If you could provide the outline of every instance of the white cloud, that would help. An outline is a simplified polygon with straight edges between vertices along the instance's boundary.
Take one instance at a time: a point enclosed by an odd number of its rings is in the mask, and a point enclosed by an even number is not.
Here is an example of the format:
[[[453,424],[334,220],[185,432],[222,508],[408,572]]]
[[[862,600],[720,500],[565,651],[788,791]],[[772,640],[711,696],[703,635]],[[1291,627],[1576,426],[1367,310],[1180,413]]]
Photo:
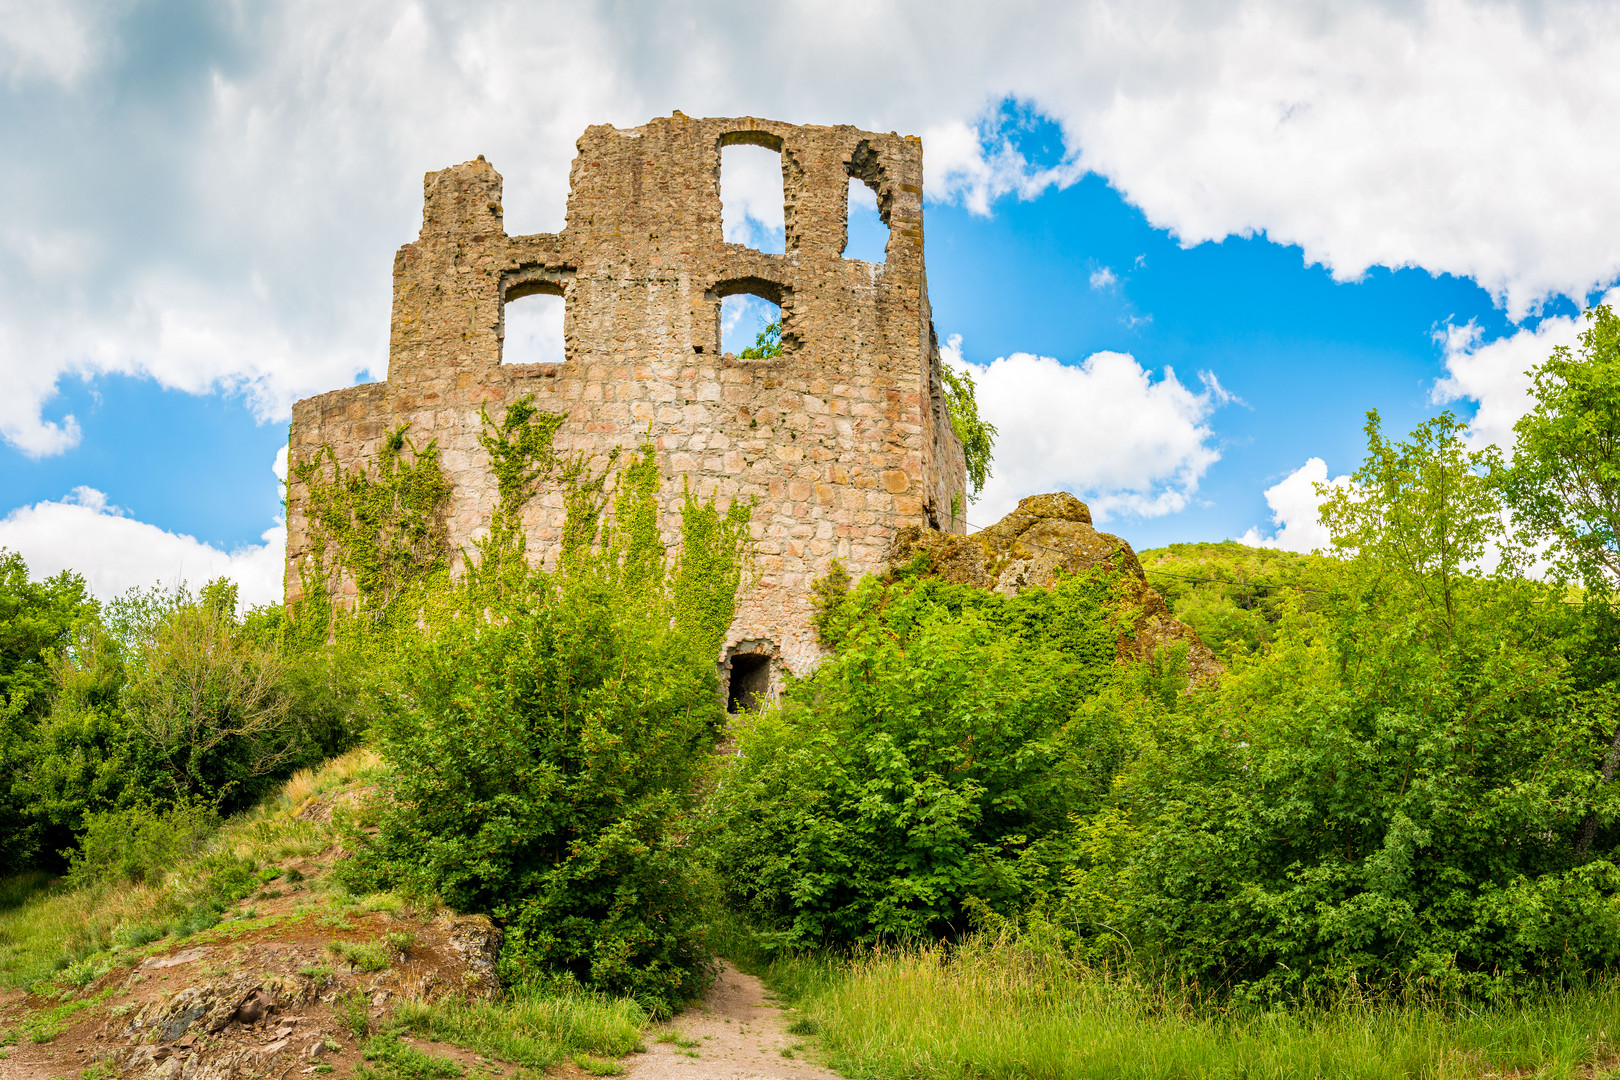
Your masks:
[[[1083,177],[1088,170],[1073,157],[1051,167],[1036,167],[1028,161],[1010,137],[993,129],[993,117],[982,117],[975,123],[954,120],[928,129],[922,134],[927,151],[929,191],[932,197],[960,201],[974,213],[989,214],[992,202],[1011,193],[1023,199],[1033,199],[1050,187],[1066,187]]]
[[[1124,515],[1154,517],[1183,510],[1195,493],[1201,476],[1220,456],[1206,421],[1215,409],[1234,400],[1212,375],[1201,374],[1203,389],[1196,393],[1184,386],[1168,367],[1157,381],[1128,354],[1098,351],[1079,365],[1065,365],[1052,358],[1016,353],[983,367],[963,364],[960,335],[952,335],[941,351],[946,362],[966,368],[975,380],[980,415],[998,427],[992,476],[969,515],[975,527],[994,523],[1024,496],[1058,490],[1068,490],[1088,502],[1098,522]]]
[[[1331,537],[1326,527],[1320,524],[1318,517],[1321,497],[1316,490],[1316,485],[1329,483],[1325,460],[1314,457],[1264,493],[1275,530],[1270,536],[1263,535],[1258,528],[1250,527],[1238,541],[1244,544],[1306,553],[1330,547]],[[1340,486],[1349,483],[1349,476],[1338,476],[1331,481],[1332,486]]]
[[[1111,268],[1105,266],[1091,273],[1089,277],[1090,287],[1094,290],[1106,290],[1117,284],[1117,277]]]
[[[504,363],[557,363],[565,360],[565,305],[562,296],[536,294],[509,301],[504,308],[504,334],[502,358]]]
[[[754,145],[734,145],[722,148],[720,185],[723,237],[730,242],[748,244],[764,251],[782,252],[784,242],[784,197],[781,153]]]
[[[281,523],[264,532],[261,545],[224,552],[185,534],[173,533],[126,516],[118,507],[109,505],[103,492],[81,485],[61,501],[43,501],[16,509],[0,520],[0,546],[22,553],[33,577],[49,576],[65,569],[82,573],[94,595],[107,600],[130,588],[159,584],[167,588],[183,581],[195,589],[214,577],[227,576],[239,583],[239,599],[243,606],[281,601],[286,531]]]
[[[417,232],[422,173],[484,154],[506,175],[507,226],[514,234],[560,228],[575,140],[589,123],[639,124],[655,114],[758,115],[923,134],[929,194],[988,213],[999,196],[1029,197],[1094,170],[1184,243],[1262,231],[1349,279],[1378,264],[1475,277],[1518,318],[1551,294],[1577,295],[1620,276],[1620,201],[1612,198],[1620,141],[1596,137],[1620,110],[1620,65],[1612,63],[1620,6],[1596,2],[1560,6],[1427,0],[1412,4],[1300,5],[1278,0],[1098,0],[1003,7],[939,0],[924,19],[898,0],[838,5],[715,3],[695,13],[680,5],[446,4],[409,0],[197,6],[177,38],[161,5],[106,8],[0,1],[0,384],[0,437],[32,455],[56,453],[78,441],[73,421],[47,422],[40,413],[63,374],[132,373],[184,390],[241,390],[265,419],[285,420],[291,400],[384,370],[391,252]],[[1061,125],[1062,153],[1029,159],[997,110],[1007,97]]]
[[[41,3],[30,0],[0,0],[0,74],[13,84],[39,75],[62,86],[70,86],[91,60],[93,48],[89,14],[83,10],[84,5],[64,0]]]
[[[1494,444],[1511,454],[1515,439],[1512,425],[1530,409],[1528,370],[1546,361],[1556,346],[1576,347],[1585,317],[1554,316],[1543,319],[1536,325],[1486,343],[1477,324],[1449,325],[1436,335],[1443,345],[1447,376],[1437,383],[1431,396],[1437,405],[1465,399],[1475,401],[1478,407],[1469,425],[1468,440],[1475,447]],[[1600,301],[1620,310],[1620,289],[1612,290]]]
[[[68,569],[82,574],[94,595],[106,601],[133,587],[188,585],[194,590],[219,575],[230,577],[239,584],[239,602],[244,606],[282,602],[287,528],[281,520],[262,533],[260,545],[245,545],[227,553],[186,534],[174,533],[132,518],[121,508],[110,504],[103,492],[81,484],[60,501],[43,501],[14,509],[0,521],[0,547],[20,552],[36,580]],[[289,446],[280,447],[271,467],[279,481],[286,482]]]

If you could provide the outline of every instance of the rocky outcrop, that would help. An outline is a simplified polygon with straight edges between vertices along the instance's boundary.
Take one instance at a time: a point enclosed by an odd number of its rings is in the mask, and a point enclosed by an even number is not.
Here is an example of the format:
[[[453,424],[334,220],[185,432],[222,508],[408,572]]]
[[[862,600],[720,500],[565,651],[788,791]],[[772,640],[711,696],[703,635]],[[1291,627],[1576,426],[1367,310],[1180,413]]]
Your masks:
[[[900,567],[923,555],[929,562],[929,572],[944,579],[1014,596],[1026,589],[1051,587],[1062,574],[1084,574],[1098,568],[1111,572],[1121,607],[1130,613],[1131,633],[1120,636],[1120,659],[1152,657],[1178,642],[1186,645],[1191,683],[1202,683],[1224,670],[1192,628],[1174,617],[1159,594],[1149,586],[1137,556],[1124,539],[1094,530],[1088,506],[1071,494],[1055,493],[1024,498],[1015,510],[994,525],[964,538],[914,526],[898,530],[889,554],[890,567]]]

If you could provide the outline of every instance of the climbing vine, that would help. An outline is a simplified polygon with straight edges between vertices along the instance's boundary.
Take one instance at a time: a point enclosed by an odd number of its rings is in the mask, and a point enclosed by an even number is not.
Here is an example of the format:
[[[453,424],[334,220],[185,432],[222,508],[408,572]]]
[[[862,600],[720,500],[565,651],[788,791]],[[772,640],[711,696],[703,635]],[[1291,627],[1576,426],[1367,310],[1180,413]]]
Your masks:
[[[401,425],[384,439],[372,470],[360,465],[345,472],[330,446],[293,466],[293,475],[306,486],[312,546],[300,568],[306,598],[329,597],[337,591],[344,572],[354,581],[361,607],[382,618],[405,590],[448,568],[449,554],[445,516],[452,486],[441,465],[436,439],[419,448],[406,437],[407,425]]]
[[[990,475],[994,440],[998,432],[994,425],[980,418],[975,395],[975,384],[969,372],[941,364],[945,403],[953,429],[963,447],[970,490],[969,501],[976,499]],[[953,504],[952,517],[957,513]]]
[[[468,598],[455,603],[488,603],[539,587],[535,570],[522,558],[527,543],[520,513],[545,481],[557,484],[566,510],[556,574],[561,578],[594,578],[638,595],[664,597],[677,630],[700,652],[716,655],[735,612],[736,594],[746,568],[752,503],[735,499],[723,513],[712,500],[685,493],[679,553],[673,563],[666,561],[658,494],[661,479],[653,447],[645,445],[627,455],[615,447],[598,467],[583,453],[559,455],[553,443],[565,416],[536,409],[532,395],[511,403],[498,423],[482,408],[479,441],[488,456],[498,495],[488,536],[476,542],[479,557],[466,559]],[[404,592],[448,571],[450,554],[445,517],[451,491],[435,441],[415,447],[402,425],[386,438],[373,465],[342,469],[331,447],[293,466],[293,476],[306,486],[311,545],[300,566],[304,597],[297,620],[323,641],[334,625],[333,603],[345,574],[356,583],[360,610],[384,620]]]
[[[749,562],[749,526],[755,502],[734,499],[722,515],[713,499],[701,499],[688,489],[683,495],[682,544],[672,581],[675,629],[697,649],[711,656],[717,655],[735,615],[736,596]]]
[[[520,519],[522,509],[534,495],[539,482],[557,472],[559,460],[554,447],[555,435],[567,414],[541,411],[534,406],[534,395],[527,395],[509,404],[500,423],[493,422],[484,407],[479,407],[482,426],[478,441],[489,455],[492,472],[496,480],[498,501],[493,513],[488,537],[479,543],[482,565],[490,566],[521,555],[526,547],[526,538]]]

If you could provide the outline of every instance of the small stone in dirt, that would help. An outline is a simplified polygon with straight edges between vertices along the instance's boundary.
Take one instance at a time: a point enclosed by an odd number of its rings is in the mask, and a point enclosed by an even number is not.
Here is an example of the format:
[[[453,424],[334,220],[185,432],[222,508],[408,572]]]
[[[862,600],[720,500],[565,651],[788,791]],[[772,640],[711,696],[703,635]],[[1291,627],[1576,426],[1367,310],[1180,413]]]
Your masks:
[[[236,1009],[232,1018],[245,1025],[255,1024],[267,1014],[274,1006],[273,1001],[258,989],[253,989]]]

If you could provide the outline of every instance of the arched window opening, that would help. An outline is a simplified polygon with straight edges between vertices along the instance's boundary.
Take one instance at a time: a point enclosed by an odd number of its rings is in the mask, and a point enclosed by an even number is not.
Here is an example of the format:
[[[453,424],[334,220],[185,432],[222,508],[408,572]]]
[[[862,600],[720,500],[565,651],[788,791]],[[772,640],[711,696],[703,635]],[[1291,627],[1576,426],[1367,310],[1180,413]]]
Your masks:
[[[508,300],[504,307],[504,331],[501,363],[508,364],[560,363],[565,360],[564,329],[564,296],[550,293],[533,293]]]
[[[763,145],[739,144],[721,146],[720,190],[723,237],[728,242],[742,244],[768,254],[785,253],[784,191],[781,151]]]
[[[862,179],[851,177],[848,190],[846,243],[843,254],[845,258],[881,263],[886,261],[887,247],[890,235],[889,227],[880,214],[876,192]]]
[[[781,354],[781,309],[779,305],[765,298],[745,293],[737,293],[723,298],[720,304],[721,350],[742,359],[770,359]]]

